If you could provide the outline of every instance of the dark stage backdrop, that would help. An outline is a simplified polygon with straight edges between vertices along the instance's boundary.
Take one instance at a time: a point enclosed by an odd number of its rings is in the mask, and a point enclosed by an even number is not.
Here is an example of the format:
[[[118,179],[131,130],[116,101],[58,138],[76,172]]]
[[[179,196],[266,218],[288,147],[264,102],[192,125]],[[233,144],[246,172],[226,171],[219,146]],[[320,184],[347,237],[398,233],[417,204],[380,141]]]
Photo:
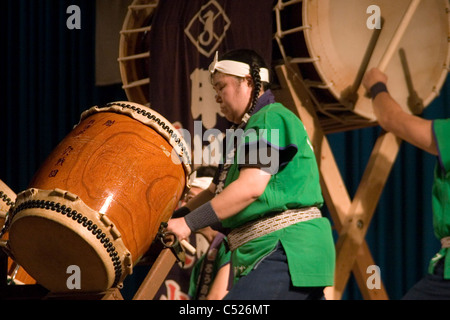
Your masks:
[[[28,183],[40,164],[69,132],[78,121],[82,111],[97,104],[126,99],[120,85],[95,87],[95,0],[2,0],[0,6],[3,16],[0,27],[2,34],[2,54],[0,74],[2,78],[0,108],[0,178],[17,193],[27,188]],[[439,248],[439,242],[434,237],[432,227],[431,202],[431,189],[435,158],[404,143],[375,214],[366,239],[376,262],[380,268],[383,281],[391,299],[400,299],[409,288],[425,274],[429,260]],[[378,127],[335,134],[329,136],[335,156],[350,193],[352,197],[361,178],[378,132]],[[425,110],[424,117],[428,119],[450,117],[449,95],[450,85],[447,81],[438,98]],[[81,29],[69,30],[65,24],[69,16],[66,11],[69,5],[78,5],[81,10]],[[352,279],[345,294],[344,299],[360,299],[359,290]],[[132,286],[123,288],[124,295],[129,297]]]
[[[3,16],[1,20],[2,42],[1,76],[2,78],[0,130],[3,141],[0,148],[1,178],[17,193],[25,188],[40,164],[60,141],[66,136],[79,121],[81,112],[95,105],[127,98],[120,85],[95,87],[95,1],[89,0],[68,1],[64,0],[10,0],[1,2]],[[80,9],[81,29],[69,29],[66,24],[71,15],[65,12],[70,5],[77,5]]]

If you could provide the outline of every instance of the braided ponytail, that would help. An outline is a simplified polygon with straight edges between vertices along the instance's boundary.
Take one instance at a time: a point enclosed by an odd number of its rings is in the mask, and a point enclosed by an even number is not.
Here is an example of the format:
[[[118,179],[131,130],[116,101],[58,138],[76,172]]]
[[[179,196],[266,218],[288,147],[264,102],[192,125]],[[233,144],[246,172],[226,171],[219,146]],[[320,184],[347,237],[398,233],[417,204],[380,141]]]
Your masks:
[[[253,97],[252,101],[251,106],[248,112],[251,115],[253,112],[259,98],[259,97],[261,90],[262,85],[261,81],[260,72],[260,66],[255,62],[253,62],[250,67],[251,67],[251,74],[254,84],[254,88]]]
[[[249,109],[244,115],[241,122],[238,127],[239,128],[244,128],[252,114],[254,110],[259,99],[260,91],[261,93],[262,84],[260,74],[260,67],[258,63],[253,61],[250,66],[250,73],[254,84],[253,95]]]

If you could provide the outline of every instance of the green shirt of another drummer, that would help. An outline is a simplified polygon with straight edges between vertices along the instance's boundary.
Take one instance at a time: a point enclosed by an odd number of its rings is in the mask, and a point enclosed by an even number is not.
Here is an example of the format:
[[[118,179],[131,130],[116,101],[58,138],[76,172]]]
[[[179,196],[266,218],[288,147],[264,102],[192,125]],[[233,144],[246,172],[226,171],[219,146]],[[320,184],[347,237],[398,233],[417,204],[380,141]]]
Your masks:
[[[229,171],[225,183],[225,187],[239,177],[239,169],[244,166],[253,166],[250,158],[258,156],[264,157],[264,153],[271,154],[265,158],[270,159],[271,165],[267,164],[266,168],[272,175],[264,193],[255,201],[236,215],[222,221],[223,226],[229,228],[236,228],[247,222],[260,218],[270,213],[281,212],[290,209],[315,206],[320,208],[323,204],[323,199],[319,182],[319,174],[314,153],[305,129],[301,121],[296,115],[279,103],[272,103],[263,107],[252,116],[245,128],[244,143],[238,147],[234,162]],[[232,267],[235,282],[241,277],[249,273],[261,259],[274,250],[279,241],[284,247],[287,257],[291,278],[294,286],[301,287],[330,286],[334,282],[335,252],[330,223],[327,218],[322,217],[298,223],[262,236],[244,244],[232,252]],[[243,144],[248,148],[242,151]],[[264,161],[258,158],[260,165]]]
[[[433,222],[435,236],[440,239],[450,236],[450,138],[450,119],[443,120],[434,120],[433,125],[433,130],[438,149],[438,162],[435,167],[432,194]],[[433,273],[435,266],[440,259],[445,259],[444,279],[450,279],[450,252],[449,248],[442,248],[433,258],[430,263],[429,273]]]

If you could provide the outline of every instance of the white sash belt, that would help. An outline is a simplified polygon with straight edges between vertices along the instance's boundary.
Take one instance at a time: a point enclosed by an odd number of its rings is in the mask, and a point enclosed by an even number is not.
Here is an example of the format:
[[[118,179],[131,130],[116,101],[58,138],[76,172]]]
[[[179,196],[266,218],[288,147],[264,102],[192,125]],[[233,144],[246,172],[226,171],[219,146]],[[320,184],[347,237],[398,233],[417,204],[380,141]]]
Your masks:
[[[247,223],[239,227],[234,229],[227,235],[229,246],[232,251],[236,249],[247,242],[262,236],[300,222],[322,217],[321,212],[317,207],[307,207],[303,208],[288,210],[272,216],[266,217],[253,221]]]

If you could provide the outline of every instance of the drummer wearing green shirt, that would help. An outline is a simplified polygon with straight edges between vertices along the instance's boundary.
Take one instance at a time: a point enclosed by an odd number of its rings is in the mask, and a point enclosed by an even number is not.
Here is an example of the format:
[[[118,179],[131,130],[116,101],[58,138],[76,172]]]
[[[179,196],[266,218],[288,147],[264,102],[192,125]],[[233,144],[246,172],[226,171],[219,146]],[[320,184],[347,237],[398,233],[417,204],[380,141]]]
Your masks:
[[[320,209],[323,204],[316,159],[304,126],[297,116],[275,100],[269,88],[269,70],[261,57],[251,50],[235,50],[227,53],[219,59],[217,55],[210,67],[212,85],[216,92],[216,100],[226,118],[235,125],[227,132],[225,158],[209,188],[200,194],[174,215],[182,218],[174,218],[169,221],[167,229],[177,235],[178,239],[187,239],[191,232],[210,226],[227,230],[227,238],[231,252],[232,274],[231,288],[225,299],[235,300],[242,299],[324,299],[323,288],[334,284],[335,249],[329,220],[321,215]]]
[[[450,119],[428,120],[404,112],[398,103],[392,98],[387,89],[387,76],[378,69],[374,68],[368,71],[363,80],[363,84],[370,93],[373,100],[373,105],[375,114],[381,127],[413,145],[438,157],[434,173],[434,180],[432,190],[433,223],[435,236],[441,241],[442,249],[430,260],[428,274],[412,288],[407,292],[403,299],[424,300],[450,299],[450,169]]]

